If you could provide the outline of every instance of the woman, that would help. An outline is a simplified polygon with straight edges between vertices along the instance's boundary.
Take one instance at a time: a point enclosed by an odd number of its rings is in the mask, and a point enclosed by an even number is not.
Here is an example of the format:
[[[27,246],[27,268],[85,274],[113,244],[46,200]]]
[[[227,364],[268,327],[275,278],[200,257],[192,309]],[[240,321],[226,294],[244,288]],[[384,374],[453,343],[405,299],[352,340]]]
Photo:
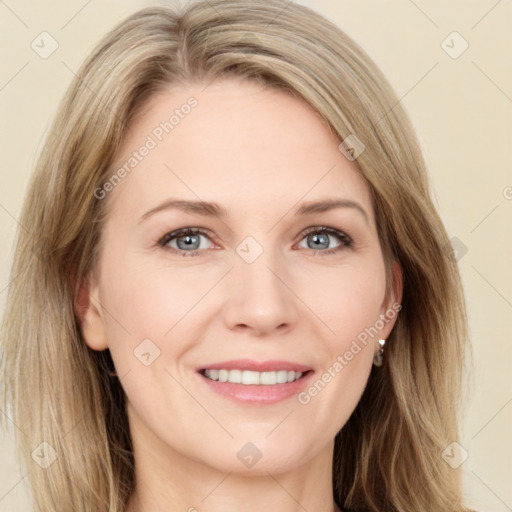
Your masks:
[[[406,115],[384,77],[363,51],[336,26],[307,8],[283,1],[213,0],[193,3],[180,13],[166,7],[144,9],[125,20],[101,41],[71,85],[52,127],[24,205],[21,224],[32,228],[19,233],[3,336],[4,401],[21,432],[18,443],[28,465],[37,510],[157,512],[165,510],[232,510],[463,511],[459,472],[448,464],[441,454],[458,439],[457,410],[466,338],[465,306],[457,266],[446,252],[448,238],[431,200],[422,155]]]

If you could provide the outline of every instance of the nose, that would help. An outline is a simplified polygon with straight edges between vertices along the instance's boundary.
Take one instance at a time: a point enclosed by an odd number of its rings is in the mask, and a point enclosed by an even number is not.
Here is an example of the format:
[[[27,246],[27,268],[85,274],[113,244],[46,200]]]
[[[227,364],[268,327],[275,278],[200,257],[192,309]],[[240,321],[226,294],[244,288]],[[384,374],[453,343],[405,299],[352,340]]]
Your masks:
[[[224,311],[226,324],[231,330],[246,331],[260,337],[277,332],[283,334],[293,328],[299,318],[298,299],[293,292],[293,284],[288,273],[272,254],[270,250],[266,250],[253,262],[249,263],[242,258],[236,257],[233,270],[229,274],[229,282],[226,283],[228,298]]]

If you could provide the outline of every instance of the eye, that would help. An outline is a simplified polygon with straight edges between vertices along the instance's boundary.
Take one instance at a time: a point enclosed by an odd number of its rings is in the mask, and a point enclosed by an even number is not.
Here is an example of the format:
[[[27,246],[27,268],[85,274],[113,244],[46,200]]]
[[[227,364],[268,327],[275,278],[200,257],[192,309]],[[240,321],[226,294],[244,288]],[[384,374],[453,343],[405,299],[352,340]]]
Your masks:
[[[321,253],[327,255],[335,253],[347,248],[352,247],[353,243],[352,239],[344,233],[334,228],[323,226],[316,226],[309,229],[303,233],[301,241],[306,239],[307,249],[312,249],[316,253]],[[167,234],[157,242],[160,247],[169,249],[174,252],[178,253],[182,256],[196,256],[202,251],[209,248],[207,243],[201,243],[201,236],[211,241],[209,232],[197,228],[190,228],[186,227]],[[337,239],[339,243],[334,248],[329,248],[331,238]]]
[[[307,246],[316,252],[320,252],[324,255],[332,254],[340,251],[346,248],[352,247],[353,243],[352,239],[344,233],[336,229],[325,226],[320,227],[313,227],[308,229],[303,235],[303,240],[306,240],[306,244],[312,244]],[[339,241],[339,245],[329,249],[330,242],[330,238],[335,238]]]
[[[182,256],[195,256],[200,250],[207,249],[207,244],[201,244],[201,237],[209,237],[208,233],[198,228],[183,228],[167,234],[157,242],[162,247],[168,248],[176,252],[180,252]]]

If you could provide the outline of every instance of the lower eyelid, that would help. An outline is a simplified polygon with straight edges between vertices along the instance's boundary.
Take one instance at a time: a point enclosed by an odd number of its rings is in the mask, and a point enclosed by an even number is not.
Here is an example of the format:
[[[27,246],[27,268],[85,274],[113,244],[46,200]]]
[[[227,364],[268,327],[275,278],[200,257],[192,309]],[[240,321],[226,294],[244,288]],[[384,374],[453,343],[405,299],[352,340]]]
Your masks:
[[[178,253],[184,256],[193,256],[201,252],[203,252],[207,249],[197,249],[189,251],[167,246],[170,242],[175,240],[180,237],[188,235],[199,235],[204,237],[215,245],[215,243],[211,234],[205,231],[195,230],[191,228],[190,230],[180,230],[166,234],[158,241],[158,245],[163,248]],[[309,234],[316,233],[324,233],[338,239],[340,243],[338,247],[316,251],[310,248],[303,248],[310,251],[327,254],[333,253],[341,250],[345,248],[350,248],[353,244],[352,238],[343,232],[334,228],[316,227],[318,228],[311,229],[303,233],[298,243],[302,242]]]

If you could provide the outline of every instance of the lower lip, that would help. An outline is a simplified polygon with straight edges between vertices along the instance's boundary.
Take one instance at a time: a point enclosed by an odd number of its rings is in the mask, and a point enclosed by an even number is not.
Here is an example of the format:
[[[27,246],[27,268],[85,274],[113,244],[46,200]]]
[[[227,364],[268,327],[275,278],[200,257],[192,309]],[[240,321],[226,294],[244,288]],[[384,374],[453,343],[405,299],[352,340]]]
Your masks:
[[[239,402],[251,404],[263,404],[265,405],[280,402],[300,393],[306,387],[314,372],[310,371],[298,380],[288,383],[269,385],[248,385],[223,382],[212,380],[199,373],[200,378],[215,392],[223,396]]]

